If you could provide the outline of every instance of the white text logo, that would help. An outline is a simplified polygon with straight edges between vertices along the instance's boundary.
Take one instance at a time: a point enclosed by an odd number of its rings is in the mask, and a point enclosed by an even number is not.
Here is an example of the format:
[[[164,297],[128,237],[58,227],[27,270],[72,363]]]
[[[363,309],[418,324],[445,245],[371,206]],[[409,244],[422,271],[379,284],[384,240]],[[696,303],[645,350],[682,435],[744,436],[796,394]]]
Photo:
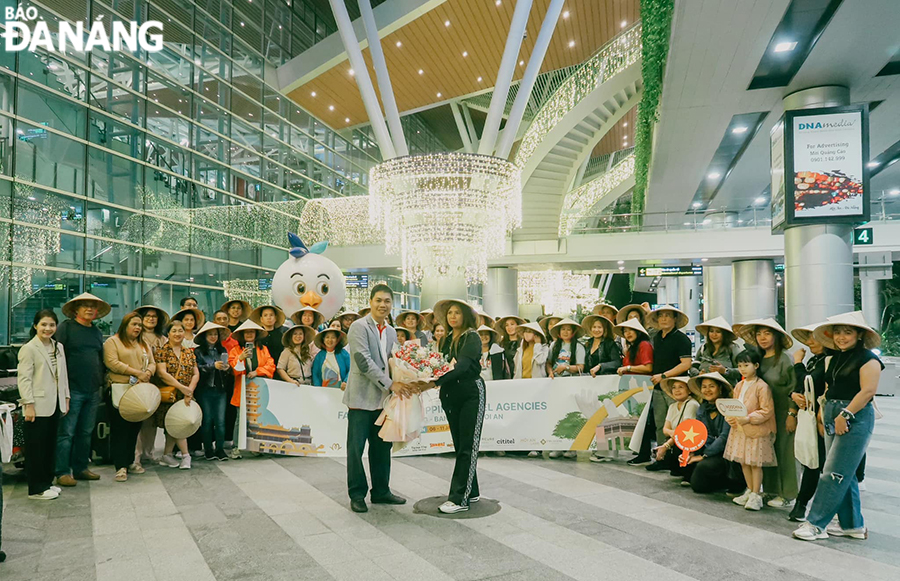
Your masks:
[[[158,21],[149,21],[139,24],[135,22],[112,21],[112,31],[107,31],[100,15],[86,30],[84,22],[69,23],[60,21],[57,32],[51,33],[47,21],[39,20],[36,7],[31,6],[27,8],[5,7],[5,30],[0,34],[3,38],[6,51],[14,52],[26,50],[33,52],[40,47],[50,52],[87,52],[96,48],[108,52],[116,52],[124,50],[135,53],[139,50],[150,52],[159,52],[163,47],[162,23]],[[152,35],[153,30],[160,32]]]

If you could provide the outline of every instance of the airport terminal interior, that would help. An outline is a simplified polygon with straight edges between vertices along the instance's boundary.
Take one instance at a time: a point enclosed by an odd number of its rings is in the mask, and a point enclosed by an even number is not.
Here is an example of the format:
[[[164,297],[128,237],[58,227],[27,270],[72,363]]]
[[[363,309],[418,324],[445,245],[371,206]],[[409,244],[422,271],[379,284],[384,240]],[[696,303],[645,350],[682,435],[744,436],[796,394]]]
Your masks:
[[[900,579],[900,403],[900,279],[892,271],[900,245],[900,72],[900,0],[0,0],[0,581],[404,580],[768,580]]]

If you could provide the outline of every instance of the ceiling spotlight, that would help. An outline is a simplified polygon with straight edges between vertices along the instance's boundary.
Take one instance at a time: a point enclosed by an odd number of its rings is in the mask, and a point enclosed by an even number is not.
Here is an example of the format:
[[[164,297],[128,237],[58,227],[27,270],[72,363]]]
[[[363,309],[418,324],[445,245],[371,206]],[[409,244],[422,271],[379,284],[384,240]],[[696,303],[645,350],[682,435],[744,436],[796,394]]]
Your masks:
[[[879,162],[875,161],[871,161],[867,163],[867,167],[872,168],[878,167],[880,165]]]
[[[564,19],[568,19],[570,15],[570,12],[567,10],[563,12],[562,16]]]
[[[710,179],[714,180],[719,178],[720,176],[721,178],[721,174],[717,172],[712,172],[706,176]]]
[[[574,40],[570,40],[568,44],[569,48],[573,48],[575,46],[575,42]]]
[[[747,132],[749,127],[745,126],[737,126],[732,129],[732,133],[735,134],[742,134]]]
[[[316,97],[317,95],[318,94],[314,91],[311,92],[311,97]]]
[[[495,3],[496,6],[500,6],[502,4],[502,0],[496,0]]]
[[[618,265],[624,265],[624,261],[623,260],[619,260],[618,263]]]
[[[424,70],[423,69],[419,69],[418,72],[419,75],[423,75],[424,74]]]
[[[628,122],[627,121],[623,123],[623,127],[627,127],[628,126]]]
[[[683,225],[686,226],[691,226],[691,223],[689,222],[684,222]]]
[[[398,40],[396,43],[396,47],[398,47],[398,48],[402,47],[402,42]]]
[[[524,66],[525,63],[524,60],[520,60],[519,64],[520,66]]]
[[[797,46],[797,42],[780,42],[775,45],[773,52],[777,53],[786,52],[792,51]]]
[[[627,25],[627,20],[623,20],[620,25],[621,28],[625,28]]]
[[[450,25],[450,20],[445,20],[444,25],[445,27],[449,27]]]
[[[701,262],[707,262],[708,260],[708,258],[703,258],[702,257]]]
[[[480,75],[477,79],[477,83],[478,81],[479,83],[483,80],[481,76]]]
[[[350,118],[345,118],[345,123],[350,123]]]
[[[351,68],[350,70],[349,68],[349,72],[350,76],[354,76],[355,75],[355,71]]]
[[[700,208],[702,205],[702,203],[700,202],[695,202],[692,204],[693,208]]]
[[[463,51],[462,55],[464,58],[468,56],[468,52],[467,51]]]
[[[329,107],[329,111],[334,111],[335,109],[334,105],[330,105]]]
[[[442,97],[442,93],[440,92],[438,92],[437,95],[438,98],[441,98]]]
[[[891,196],[895,196],[900,195],[900,189],[894,189],[889,192],[889,193]]]
[[[761,197],[756,198],[755,203],[757,205],[761,205],[765,203],[766,202],[766,198],[763,196],[759,196]]]

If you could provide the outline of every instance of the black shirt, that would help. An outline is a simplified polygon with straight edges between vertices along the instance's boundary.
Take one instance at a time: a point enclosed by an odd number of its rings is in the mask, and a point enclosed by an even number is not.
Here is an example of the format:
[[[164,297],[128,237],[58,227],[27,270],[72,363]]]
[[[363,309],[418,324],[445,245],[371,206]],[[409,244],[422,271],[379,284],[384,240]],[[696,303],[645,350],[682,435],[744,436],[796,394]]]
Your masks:
[[[284,349],[282,341],[282,338],[285,331],[283,327],[276,327],[271,331],[269,331],[266,337],[258,342],[262,345],[266,346],[271,356],[277,364],[281,354]]]
[[[653,348],[653,355],[652,374],[655,375],[667,372],[681,364],[681,358],[692,358],[692,344],[690,340],[684,333],[676,329],[674,329],[664,337],[662,332],[657,333],[651,340]]]
[[[67,319],[60,324],[54,336],[57,341],[63,346],[68,363],[67,372],[70,390],[85,393],[97,392],[102,385],[105,368],[103,360],[103,340],[101,331],[95,325],[85,326],[72,319]]]
[[[444,341],[443,353],[449,361],[456,359],[454,368],[435,382],[437,386],[442,387],[442,395],[447,388],[452,389],[458,386],[468,384],[474,384],[481,374],[481,339],[477,332],[469,330],[461,336],[454,349],[452,333]]]
[[[602,340],[599,347],[592,353],[591,351],[594,342],[593,338],[589,338],[585,344],[586,357],[585,362],[585,370],[588,374],[591,369],[600,364],[601,367],[597,374],[615,374],[622,363],[622,354],[617,343],[611,339],[606,339]]]
[[[877,360],[883,371],[884,366],[880,359],[870,350],[863,347],[860,342],[857,347],[851,350],[836,353],[828,362],[825,374],[825,381],[827,385],[826,400],[851,400],[861,391],[860,380],[860,369],[871,360]]]
[[[808,376],[812,378],[814,391],[816,400],[824,394],[826,389],[825,380],[825,367],[826,353],[815,355],[804,365],[802,362],[793,364],[796,377],[796,381],[794,393],[804,394],[805,390],[805,378]],[[809,409],[816,410],[817,402],[807,402]]]

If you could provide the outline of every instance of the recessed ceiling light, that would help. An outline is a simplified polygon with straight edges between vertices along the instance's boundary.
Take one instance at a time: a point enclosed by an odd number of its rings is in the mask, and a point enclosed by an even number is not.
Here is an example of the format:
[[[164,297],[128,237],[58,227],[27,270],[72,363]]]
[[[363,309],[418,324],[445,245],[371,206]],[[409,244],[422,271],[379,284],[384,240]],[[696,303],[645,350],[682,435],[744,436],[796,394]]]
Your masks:
[[[760,205],[764,204],[766,202],[766,198],[763,196],[761,196],[757,198],[756,197],[755,204]]]
[[[732,133],[735,134],[742,134],[748,131],[748,127],[746,126],[737,126],[732,129]]]
[[[878,167],[880,165],[879,162],[875,161],[871,161],[867,163],[867,167],[872,168]]]
[[[683,225],[686,226],[691,226],[691,223],[689,222],[684,222]]]
[[[349,72],[350,76],[354,76],[355,75],[355,71],[351,68],[350,70],[349,68]]]
[[[792,51],[797,46],[797,42],[780,42],[775,45],[773,52],[777,53],[786,52]]]
[[[467,57],[468,56],[468,52],[467,51],[463,51],[462,55],[463,57]]]
[[[712,172],[708,174],[708,178],[714,180],[719,178],[720,176],[721,178],[721,174],[717,172]]]
[[[334,111],[335,109],[334,105],[330,105],[329,108],[330,111]]]
[[[442,97],[442,93],[440,92],[438,92],[437,95],[438,98]]]
[[[444,25],[445,27],[449,27],[450,25],[450,20],[445,20]]]
[[[691,205],[695,208],[700,208],[702,205],[702,203],[700,202],[695,202]]]
[[[519,64],[520,66],[524,66],[525,61],[524,60],[520,60]]]
[[[562,15],[564,19],[568,19],[570,15],[570,13],[567,9],[566,11],[564,11]]]
[[[892,190],[888,193],[892,196],[895,196],[900,195],[900,189],[893,189],[895,190]]]
[[[620,25],[622,27],[620,28],[625,28],[627,25],[627,20],[623,20]]]
[[[623,127],[627,127],[628,126],[628,122],[627,121],[623,123]]]
[[[617,261],[618,265],[624,265],[625,262],[622,260]]]
[[[618,267],[620,271],[624,271],[625,267],[624,266],[620,266]]]
[[[572,48],[575,46],[575,42],[574,40],[570,40],[568,44],[569,47]]]
[[[350,118],[345,118],[345,123],[350,123]]]
[[[477,79],[477,83],[478,81],[479,83],[483,80],[481,76],[480,75]]]
[[[398,40],[396,43],[396,47],[402,47],[402,42]]]
[[[423,75],[424,74],[424,70],[423,69],[419,69],[418,72],[419,75]]]
[[[708,258],[703,258],[702,257],[701,262],[707,262],[708,260]]]
[[[496,6],[500,6],[502,4],[502,0],[496,0],[495,3]]]

